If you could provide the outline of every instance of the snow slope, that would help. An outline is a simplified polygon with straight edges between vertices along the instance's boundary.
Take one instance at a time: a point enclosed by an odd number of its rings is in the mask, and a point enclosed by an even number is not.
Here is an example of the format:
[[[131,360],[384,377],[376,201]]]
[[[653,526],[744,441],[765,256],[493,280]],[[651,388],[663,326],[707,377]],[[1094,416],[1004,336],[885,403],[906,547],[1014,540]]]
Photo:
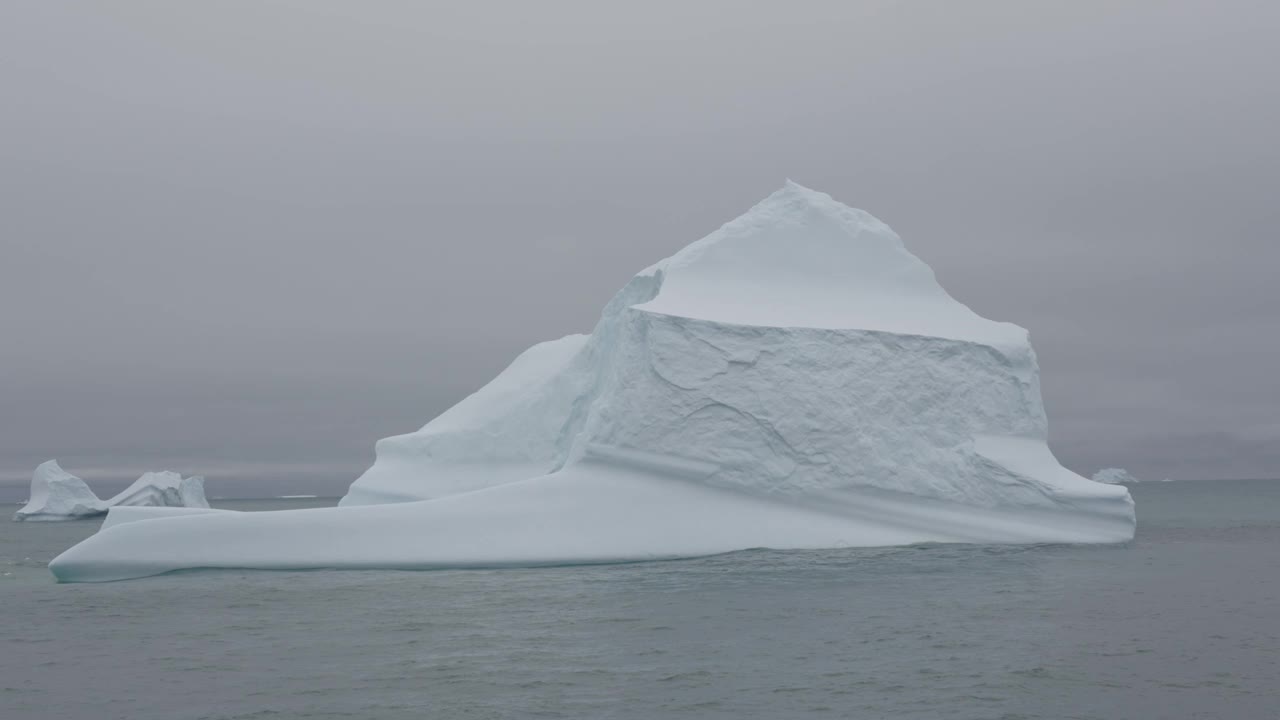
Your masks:
[[[98,498],[83,480],[63,471],[54,459],[39,465],[33,475],[30,498],[26,505],[15,514],[14,520],[38,520],[42,521],[67,520],[102,515],[115,506],[144,506],[209,508],[203,489],[203,478],[199,476],[183,478],[176,472],[146,472],[125,490],[105,501]]]
[[[106,580],[190,567],[440,567],[597,562],[700,555],[755,547],[808,548],[934,542],[1120,542],[1133,537],[1133,504],[1125,488],[1096,484],[1061,467],[1049,451],[1035,358],[1022,327],[983,319],[944,292],[931,271],[883,222],[790,182],[739,218],[636,276],[607,306],[593,333],[536,345],[516,359],[498,378],[416,432],[379,441],[376,460],[335,509],[164,518],[112,527],[57,558],[50,567],[61,580]]]

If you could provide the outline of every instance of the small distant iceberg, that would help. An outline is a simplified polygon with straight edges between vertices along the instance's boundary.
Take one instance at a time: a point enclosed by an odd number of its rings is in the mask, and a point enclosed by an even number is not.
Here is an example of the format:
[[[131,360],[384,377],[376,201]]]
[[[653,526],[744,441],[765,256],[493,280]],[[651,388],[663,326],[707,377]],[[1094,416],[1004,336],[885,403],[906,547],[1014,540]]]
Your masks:
[[[145,473],[127,488],[106,502],[108,507],[125,506],[201,508],[209,508],[204,492],[204,478],[200,476],[182,477],[179,473],[171,471]]]
[[[83,480],[63,470],[55,460],[49,460],[38,466],[33,474],[29,500],[12,518],[16,521],[60,521],[99,516],[107,513],[112,507],[132,507],[209,508],[204,492],[204,478],[200,476],[183,477],[178,473],[170,471],[145,473],[125,490],[106,500],[99,499]]]
[[[1125,469],[1121,468],[1104,468],[1093,475],[1091,479],[1096,482],[1115,485],[1126,485],[1144,482]],[[1171,478],[1165,478],[1160,482],[1171,482]]]
[[[16,521],[34,521],[67,520],[100,515],[106,512],[109,506],[95,495],[83,480],[64,471],[55,460],[50,460],[39,465],[33,474],[28,502],[12,517]]]
[[[1091,477],[1093,481],[1105,484],[1118,485],[1123,485],[1141,482],[1124,468],[1105,468],[1100,470]]]

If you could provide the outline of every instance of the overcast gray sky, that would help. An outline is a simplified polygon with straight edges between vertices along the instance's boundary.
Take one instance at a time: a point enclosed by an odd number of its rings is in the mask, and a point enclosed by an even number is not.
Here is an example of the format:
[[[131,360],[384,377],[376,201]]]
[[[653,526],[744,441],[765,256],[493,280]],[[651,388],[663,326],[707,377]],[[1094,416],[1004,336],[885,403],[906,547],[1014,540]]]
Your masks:
[[[90,481],[167,467],[222,478],[322,479],[341,488],[371,460],[375,438],[412,430],[487,380],[529,343],[590,329],[604,303],[633,273],[732,219],[791,177],[888,221],[956,297],[986,316],[1027,326],[1040,359],[1053,449],[1068,467],[1087,473],[1114,463],[1145,477],[1280,477],[1280,242],[1280,91],[1280,2],[645,2],[433,3],[407,2],[11,2],[0,4],[0,482],[25,482],[36,462],[55,456]]]

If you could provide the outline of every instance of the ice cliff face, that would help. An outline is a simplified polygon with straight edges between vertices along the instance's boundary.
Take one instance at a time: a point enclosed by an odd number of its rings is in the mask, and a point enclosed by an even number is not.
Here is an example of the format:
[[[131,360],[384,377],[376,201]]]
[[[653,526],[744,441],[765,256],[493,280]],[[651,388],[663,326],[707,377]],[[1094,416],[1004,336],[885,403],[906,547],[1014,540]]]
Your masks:
[[[881,221],[790,182],[749,212],[633,278],[608,304],[593,332],[537,345],[519,356],[500,376],[414,433],[381,440],[374,465],[353,484],[339,508],[273,513],[132,514],[54,560],[50,567],[61,580],[112,580],[189,567],[461,567],[531,565],[686,557],[753,548],[819,548],[939,542],[1122,542],[1134,536],[1133,504],[1126,489],[1092,482],[1063,468],[1050,453],[1035,358],[1023,328],[982,318],[944,292],[932,273]]]
[[[122,492],[105,501],[98,498],[83,480],[64,471],[54,459],[39,465],[33,475],[29,502],[14,515],[14,520],[39,521],[69,520],[106,514],[110,508],[120,506],[209,508],[203,489],[203,478],[199,476],[184,478],[174,472],[146,473]]]

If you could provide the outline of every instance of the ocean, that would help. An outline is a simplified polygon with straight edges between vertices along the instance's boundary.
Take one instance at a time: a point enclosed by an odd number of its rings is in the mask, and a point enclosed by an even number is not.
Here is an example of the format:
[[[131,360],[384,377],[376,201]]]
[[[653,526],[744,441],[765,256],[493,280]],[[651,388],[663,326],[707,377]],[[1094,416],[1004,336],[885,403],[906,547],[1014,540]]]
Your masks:
[[[750,551],[693,560],[603,566],[461,571],[194,571],[118,583],[58,586],[43,566],[55,555],[96,530],[98,520],[48,524],[0,522],[0,719],[436,718],[1003,718],[1274,720],[1280,716],[1280,481],[1223,481],[1140,484],[1132,487],[1140,518],[1136,540],[1121,546],[1024,546],[937,545],[838,551]],[[250,511],[331,505],[335,499],[215,501],[216,506]]]

